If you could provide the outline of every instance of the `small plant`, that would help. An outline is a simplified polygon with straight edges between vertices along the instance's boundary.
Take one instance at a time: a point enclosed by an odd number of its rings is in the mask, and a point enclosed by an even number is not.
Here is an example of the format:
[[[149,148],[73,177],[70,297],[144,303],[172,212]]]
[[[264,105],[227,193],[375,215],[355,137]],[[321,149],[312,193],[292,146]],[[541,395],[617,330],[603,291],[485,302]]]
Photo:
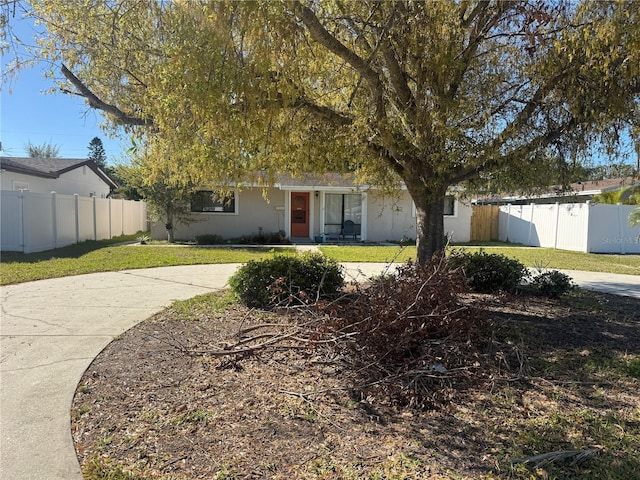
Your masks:
[[[150,241],[150,237],[147,235],[141,235],[137,237],[137,241],[142,245],[147,245]]]
[[[335,261],[317,253],[307,253],[303,255],[292,256],[288,255],[278,255],[273,258],[260,261],[251,261],[239,269],[229,280],[229,285],[236,296],[249,307],[268,308],[293,302],[298,303],[313,303],[318,298],[331,297],[336,295],[343,285],[344,280],[340,265]]]
[[[500,254],[489,254],[481,250],[473,253],[467,252],[454,251],[447,262],[451,268],[460,269],[469,282],[473,289],[479,292],[490,293],[501,291],[511,292],[517,289],[528,274],[527,268],[519,261]]]
[[[247,245],[281,245],[291,243],[287,240],[285,232],[281,230],[278,232],[270,233],[266,233],[260,228],[257,234],[246,235],[239,238],[233,243],[237,243]]]
[[[224,239],[220,235],[216,234],[204,234],[195,236],[196,243],[199,245],[218,245],[224,243]]]
[[[531,281],[531,285],[535,292],[541,295],[551,298],[558,298],[570,292],[575,286],[570,276],[556,270],[555,270],[538,273]]]

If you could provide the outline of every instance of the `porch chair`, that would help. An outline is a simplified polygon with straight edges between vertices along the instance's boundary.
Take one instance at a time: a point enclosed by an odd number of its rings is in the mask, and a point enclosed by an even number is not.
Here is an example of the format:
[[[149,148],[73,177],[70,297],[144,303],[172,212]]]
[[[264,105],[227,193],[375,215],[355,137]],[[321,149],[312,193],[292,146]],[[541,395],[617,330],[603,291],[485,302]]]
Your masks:
[[[346,220],[343,225],[342,232],[342,236],[344,240],[348,236],[353,236],[353,240],[355,241],[357,236],[357,233],[354,222],[350,220]]]

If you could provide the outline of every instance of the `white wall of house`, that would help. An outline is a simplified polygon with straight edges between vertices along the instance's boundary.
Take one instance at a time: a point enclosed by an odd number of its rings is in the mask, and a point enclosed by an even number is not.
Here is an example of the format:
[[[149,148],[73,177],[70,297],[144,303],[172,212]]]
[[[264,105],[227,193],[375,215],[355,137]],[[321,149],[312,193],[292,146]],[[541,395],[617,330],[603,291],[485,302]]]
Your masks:
[[[393,241],[399,241],[405,238],[416,238],[416,219],[412,201],[408,193],[404,191],[397,197],[384,196],[374,191],[369,191],[367,195],[367,240],[376,242]]]
[[[369,193],[368,208],[367,239],[373,241],[397,241],[403,238],[416,238],[416,216],[414,204],[408,192],[402,191],[398,197],[385,197],[374,192]],[[444,233],[450,237],[453,242],[468,242],[470,237],[472,209],[471,205],[455,199],[453,215],[444,215]]]
[[[275,233],[281,230],[285,230],[285,192],[274,188],[267,189],[267,199],[263,198],[263,190],[259,188],[247,188],[235,193],[235,213],[214,212],[192,213],[190,223],[183,223],[177,222],[174,226],[174,237],[178,240],[192,240],[197,236],[207,234],[216,234],[225,239],[237,238],[244,235],[259,234],[260,227],[264,233]],[[166,239],[167,233],[163,221],[157,221],[152,224],[151,234],[153,239]]]
[[[471,217],[473,213],[473,209],[470,204],[456,198],[454,205],[454,215],[445,215],[444,220],[444,228],[445,234],[449,236],[452,242],[469,242],[471,237]]]
[[[190,223],[177,223],[174,227],[174,237],[179,240],[192,240],[197,236],[207,234],[218,234],[224,239],[237,238],[241,236],[259,233],[260,229],[265,233],[274,233],[282,230],[290,237],[290,216],[289,212],[291,191],[274,188],[267,189],[267,201],[262,197],[262,188],[247,188],[235,193],[236,208],[234,213],[211,212],[201,213],[192,213]],[[308,236],[312,239],[324,233],[329,236],[329,229],[338,227],[325,227],[328,194],[336,194],[361,195],[362,201],[361,225],[358,240],[378,242],[397,241],[407,238],[416,238],[416,223],[415,208],[408,192],[403,191],[396,197],[385,196],[376,191],[358,192],[353,190],[332,188],[318,191],[300,188],[294,191],[309,191],[310,225]],[[444,217],[444,231],[456,242],[465,242],[470,240],[470,221],[472,213],[472,206],[456,200],[453,214]],[[167,235],[163,221],[155,221],[152,226],[151,232],[154,239],[165,239]]]
[[[55,179],[38,177],[16,172],[4,171],[0,172],[0,182],[1,190],[17,191],[23,189],[38,193],[49,193],[53,191],[60,194],[67,195],[77,194],[81,196],[88,197],[94,195],[99,198],[106,198],[110,191],[109,186],[92,170],[86,166],[82,166],[78,168],[61,174],[60,177]]]

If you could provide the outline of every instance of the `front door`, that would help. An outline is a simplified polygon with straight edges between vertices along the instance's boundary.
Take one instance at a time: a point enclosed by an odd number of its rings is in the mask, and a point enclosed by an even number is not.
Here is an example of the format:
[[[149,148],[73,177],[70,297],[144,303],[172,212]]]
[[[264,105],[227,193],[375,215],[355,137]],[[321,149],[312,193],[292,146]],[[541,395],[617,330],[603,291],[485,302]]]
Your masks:
[[[309,237],[309,192],[291,192],[291,237]]]

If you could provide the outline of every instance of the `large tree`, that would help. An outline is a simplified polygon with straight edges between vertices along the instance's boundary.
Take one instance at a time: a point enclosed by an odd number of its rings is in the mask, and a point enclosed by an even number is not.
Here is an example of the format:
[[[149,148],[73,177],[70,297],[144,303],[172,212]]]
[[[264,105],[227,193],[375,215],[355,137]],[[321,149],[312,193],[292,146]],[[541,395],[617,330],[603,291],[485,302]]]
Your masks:
[[[454,184],[508,179],[530,185],[551,156],[570,162],[596,144],[610,153],[629,124],[637,126],[640,67],[640,12],[633,0],[572,2],[535,0],[439,1],[322,0],[254,2],[214,1],[108,1],[53,0],[30,3],[34,13],[48,28],[39,45],[61,67],[63,90],[84,97],[90,106],[103,110],[113,124],[127,125],[133,134],[146,138],[148,152],[156,148],[174,160],[172,175],[188,177],[188,181],[235,181],[250,172],[356,171],[363,181],[396,186],[403,181],[417,208],[418,260],[422,263],[443,246],[443,212],[446,189]]]

